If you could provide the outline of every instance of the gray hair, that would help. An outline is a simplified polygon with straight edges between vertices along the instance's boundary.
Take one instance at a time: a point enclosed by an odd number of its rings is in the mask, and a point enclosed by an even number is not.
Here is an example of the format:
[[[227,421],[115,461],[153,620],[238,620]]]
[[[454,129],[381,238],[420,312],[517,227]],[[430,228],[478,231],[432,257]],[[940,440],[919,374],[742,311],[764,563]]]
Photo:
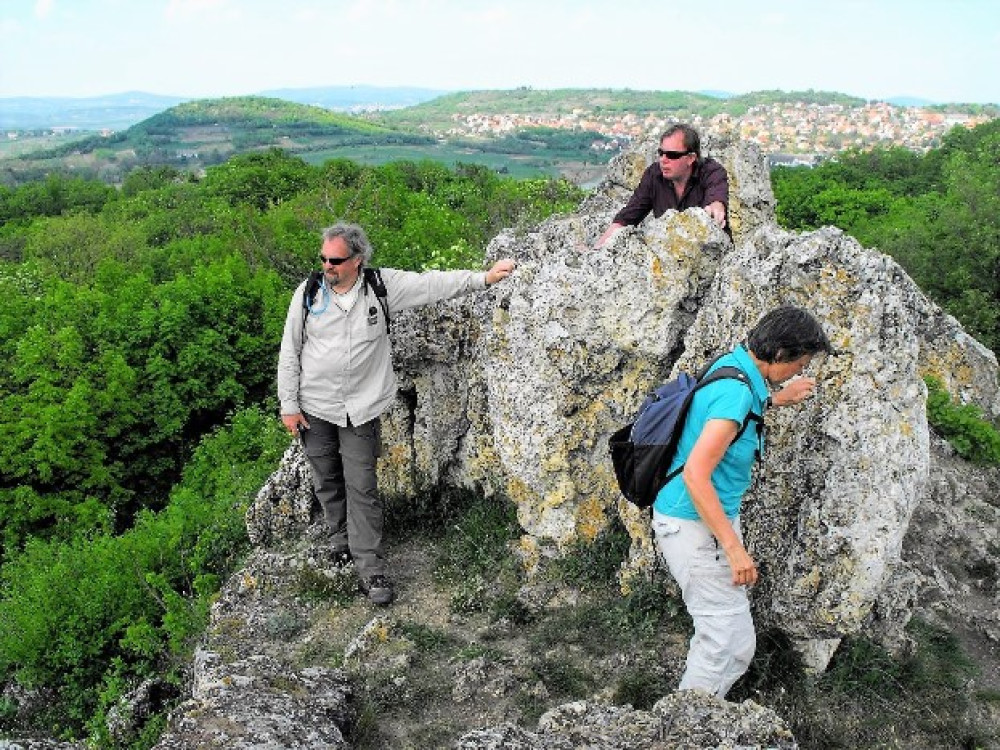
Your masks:
[[[360,225],[343,222],[339,222],[323,230],[322,237],[324,242],[331,240],[338,237],[343,239],[352,257],[360,255],[365,265],[370,262],[373,252],[371,244],[364,230]]]

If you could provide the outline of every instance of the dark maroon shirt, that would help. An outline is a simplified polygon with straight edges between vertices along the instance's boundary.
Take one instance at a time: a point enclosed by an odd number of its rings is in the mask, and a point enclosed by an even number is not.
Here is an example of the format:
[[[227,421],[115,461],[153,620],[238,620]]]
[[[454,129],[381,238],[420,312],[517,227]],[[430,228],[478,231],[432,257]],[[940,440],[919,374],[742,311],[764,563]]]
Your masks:
[[[718,200],[726,206],[727,216],[726,229],[728,233],[728,178],[725,168],[712,158],[706,158],[695,165],[682,197],[678,200],[672,183],[664,178],[658,162],[653,163],[644,172],[639,184],[627,204],[613,219],[613,223],[633,226],[639,224],[651,210],[657,219],[668,209],[683,210],[693,207],[704,207]]]

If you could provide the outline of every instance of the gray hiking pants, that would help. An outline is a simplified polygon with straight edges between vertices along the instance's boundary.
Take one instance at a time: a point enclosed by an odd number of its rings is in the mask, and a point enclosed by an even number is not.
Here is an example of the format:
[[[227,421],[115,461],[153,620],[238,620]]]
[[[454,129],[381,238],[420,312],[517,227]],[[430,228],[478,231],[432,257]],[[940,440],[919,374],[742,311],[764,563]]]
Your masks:
[[[311,427],[302,434],[303,445],[312,471],[315,493],[324,513],[325,522],[332,532],[334,551],[349,550],[353,556],[359,577],[366,580],[386,573],[383,546],[384,507],[377,490],[376,461],[381,452],[380,439],[380,422],[378,418],[361,425],[341,427],[311,415],[303,414]]]
[[[732,584],[732,572],[725,554],[717,544],[715,538],[702,522],[676,518],[654,513],[653,526],[659,551],[681,589],[686,609],[693,619],[695,627],[679,689],[699,689],[722,698],[748,668],[756,647],[754,627],[745,586]],[[742,540],[738,517],[733,522],[733,528]]]

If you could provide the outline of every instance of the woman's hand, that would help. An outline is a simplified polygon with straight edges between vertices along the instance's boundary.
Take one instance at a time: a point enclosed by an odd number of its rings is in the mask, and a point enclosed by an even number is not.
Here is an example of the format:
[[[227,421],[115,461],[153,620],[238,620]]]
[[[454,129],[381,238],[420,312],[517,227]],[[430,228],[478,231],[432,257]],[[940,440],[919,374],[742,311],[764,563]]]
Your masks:
[[[742,544],[737,543],[728,549],[724,549],[733,574],[732,579],[734,585],[754,585],[758,579],[758,572],[757,567],[753,559],[746,551]]]
[[[757,566],[744,547],[731,522],[726,516],[711,480],[712,473],[735,438],[738,427],[737,423],[727,419],[710,419],[706,423],[685,465],[682,476],[696,510],[725,553],[733,574],[732,580],[734,585],[753,585],[758,577]]]
[[[809,377],[800,377],[789,382],[779,391],[772,396],[772,405],[777,406],[786,406],[795,405],[801,403],[814,395],[816,387],[816,382],[815,378]]]

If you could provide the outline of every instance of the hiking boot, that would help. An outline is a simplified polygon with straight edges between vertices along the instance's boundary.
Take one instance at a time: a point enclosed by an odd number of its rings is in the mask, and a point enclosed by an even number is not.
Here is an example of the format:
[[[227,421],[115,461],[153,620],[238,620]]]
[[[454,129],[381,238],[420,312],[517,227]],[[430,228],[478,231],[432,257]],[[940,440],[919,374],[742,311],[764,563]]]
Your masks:
[[[332,563],[335,570],[343,570],[353,563],[353,556],[349,550],[335,550],[332,554]]]
[[[359,579],[359,588],[361,592],[365,594],[372,603],[381,606],[388,605],[393,601],[394,595],[392,584],[386,576],[382,575],[375,575],[366,580],[364,579]]]

